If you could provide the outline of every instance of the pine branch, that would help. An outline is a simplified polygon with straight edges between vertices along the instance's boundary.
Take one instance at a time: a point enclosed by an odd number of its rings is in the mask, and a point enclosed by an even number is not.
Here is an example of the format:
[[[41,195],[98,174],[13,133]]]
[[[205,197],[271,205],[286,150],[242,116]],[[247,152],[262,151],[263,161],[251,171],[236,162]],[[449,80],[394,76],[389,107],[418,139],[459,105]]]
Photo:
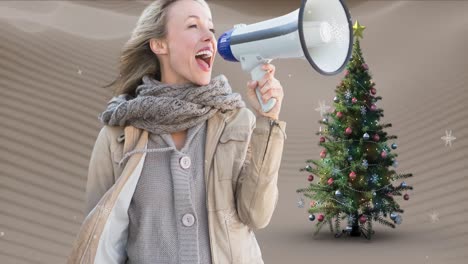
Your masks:
[[[412,173],[408,173],[406,174],[400,174],[392,176],[392,179],[395,180],[406,178],[412,177],[413,175]]]
[[[318,222],[316,226],[316,230],[314,234],[315,237],[319,232],[325,223],[325,221],[321,222]]]
[[[328,222],[329,224],[330,232],[333,233],[334,233],[332,221],[332,220],[331,218]]]
[[[337,233],[338,233],[341,228],[340,227],[341,224],[340,213],[338,213],[336,218],[335,221],[335,229]]]
[[[372,220],[369,218],[367,222],[367,239],[370,240],[373,232],[372,227]]]
[[[384,219],[379,216],[376,218],[376,222],[377,221],[381,224],[394,228],[395,228],[395,225],[392,223]]]

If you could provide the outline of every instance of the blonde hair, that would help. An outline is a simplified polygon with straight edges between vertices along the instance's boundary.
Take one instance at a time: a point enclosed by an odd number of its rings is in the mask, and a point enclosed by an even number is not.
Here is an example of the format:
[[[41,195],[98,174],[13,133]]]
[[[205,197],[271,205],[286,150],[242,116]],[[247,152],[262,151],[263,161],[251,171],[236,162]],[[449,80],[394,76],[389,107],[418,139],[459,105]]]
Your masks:
[[[146,7],[139,18],[129,40],[125,44],[122,50],[118,67],[120,75],[114,81],[107,85],[103,86],[105,88],[114,86],[113,95],[127,94],[134,95],[135,89],[142,81],[142,77],[147,74],[158,80],[161,80],[160,63],[159,59],[152,51],[149,44],[150,38],[162,39],[166,37],[167,33],[167,19],[169,7],[178,0],[156,0]],[[203,0],[193,0],[205,4],[208,8],[208,4]]]

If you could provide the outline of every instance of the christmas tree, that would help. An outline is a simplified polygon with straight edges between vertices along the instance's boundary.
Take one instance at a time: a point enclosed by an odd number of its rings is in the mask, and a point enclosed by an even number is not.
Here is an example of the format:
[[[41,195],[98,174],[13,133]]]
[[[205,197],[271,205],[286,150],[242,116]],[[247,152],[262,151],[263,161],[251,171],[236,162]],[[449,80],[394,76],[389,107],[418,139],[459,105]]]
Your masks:
[[[369,68],[363,58],[360,46],[360,39],[365,28],[356,21],[353,27],[354,35],[353,53],[350,61],[346,66],[345,77],[335,90],[336,94],[334,101],[335,110],[331,113],[326,113],[320,122],[319,139],[319,144],[322,148],[319,160],[306,160],[307,166],[299,171],[307,171],[309,184],[307,188],[298,189],[297,192],[310,199],[309,216],[310,221],[317,219],[316,235],[325,224],[329,225],[331,232],[335,233],[336,238],[346,234],[353,236],[363,236],[370,240],[374,232],[372,226],[375,222],[394,228],[403,221],[401,215],[404,211],[395,200],[396,196],[403,196],[404,200],[408,200],[409,196],[405,191],[414,189],[404,182],[396,185],[396,181],[413,176],[411,173],[403,174],[397,174],[395,170],[398,164],[396,160],[397,154],[393,152],[398,147],[394,141],[397,137],[383,131],[392,124],[379,124],[380,119],[383,115],[383,110],[378,108],[376,103],[383,98],[376,96],[377,90],[369,72]],[[341,231],[341,222],[347,220],[347,226]],[[301,197],[300,208],[305,203]],[[314,183],[314,174],[318,179]]]

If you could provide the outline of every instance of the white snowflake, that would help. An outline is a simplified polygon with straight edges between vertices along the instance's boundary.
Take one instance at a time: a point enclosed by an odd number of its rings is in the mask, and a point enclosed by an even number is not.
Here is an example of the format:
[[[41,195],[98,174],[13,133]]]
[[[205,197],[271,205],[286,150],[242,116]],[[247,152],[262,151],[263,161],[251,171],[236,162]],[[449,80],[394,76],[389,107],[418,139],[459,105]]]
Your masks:
[[[435,223],[439,221],[439,216],[438,212],[434,211],[433,211],[427,216],[429,216],[431,223]]]
[[[300,198],[297,202],[298,209],[299,208],[303,208],[304,206],[304,201],[302,197],[300,197]]]
[[[371,181],[375,184],[377,183],[379,179],[378,175],[374,173],[371,177]]]
[[[326,105],[325,102],[326,101],[319,101],[319,107],[315,109],[316,111],[320,112],[321,117],[323,117],[323,115],[327,112],[328,112],[331,107]]]
[[[366,115],[367,111],[367,108],[365,106],[361,106],[360,110],[362,115]]]
[[[352,96],[351,91],[348,89],[345,93],[345,97],[348,101]]]
[[[332,171],[332,175],[334,176],[338,175],[338,174],[340,171],[338,168],[334,167]]]
[[[456,139],[453,135],[452,137],[452,130],[446,130],[445,132],[445,136],[441,137],[441,139],[445,141],[445,146],[452,146],[452,141]]]
[[[368,168],[368,161],[364,159],[362,162],[362,166],[365,166],[363,167]]]

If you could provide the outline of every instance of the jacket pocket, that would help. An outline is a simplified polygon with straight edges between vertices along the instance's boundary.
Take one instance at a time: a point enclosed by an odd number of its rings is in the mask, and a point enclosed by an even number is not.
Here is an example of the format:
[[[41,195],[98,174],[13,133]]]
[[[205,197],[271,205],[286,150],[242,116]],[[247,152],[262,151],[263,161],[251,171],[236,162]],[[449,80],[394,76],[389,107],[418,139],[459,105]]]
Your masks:
[[[263,263],[262,260],[261,251],[255,236],[252,229],[243,223],[239,218],[237,212],[236,208],[232,208],[225,211],[225,223],[227,231],[227,237],[229,241],[229,245],[232,261],[232,263]]]
[[[219,171],[218,180],[236,180],[240,172],[242,166],[244,162],[247,149],[249,142],[250,136],[250,131],[248,127],[233,127],[231,128],[227,128],[223,133],[220,138],[216,153],[216,158],[219,168],[222,168]]]

